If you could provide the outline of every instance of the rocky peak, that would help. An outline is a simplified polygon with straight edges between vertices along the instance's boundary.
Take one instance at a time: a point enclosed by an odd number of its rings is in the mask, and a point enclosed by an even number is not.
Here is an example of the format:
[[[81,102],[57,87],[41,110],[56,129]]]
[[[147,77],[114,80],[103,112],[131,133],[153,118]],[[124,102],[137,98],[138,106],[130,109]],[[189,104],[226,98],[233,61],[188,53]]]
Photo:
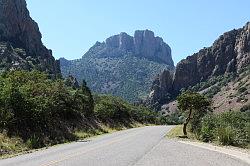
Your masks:
[[[118,35],[113,36],[107,39],[106,40],[106,44],[108,47],[119,48],[120,50],[131,51],[134,49],[133,46],[133,37],[129,36],[127,33],[123,32]]]
[[[52,55],[52,51],[47,49],[43,44],[41,40],[42,36],[39,30],[37,23],[30,17],[26,2],[25,0],[0,0],[0,42],[6,42],[11,44],[13,48],[19,48],[24,49],[28,58],[28,56],[32,57],[35,62],[36,60],[36,69],[47,72],[54,75],[60,74],[60,70],[59,63],[55,61]],[[22,57],[22,61],[26,61],[26,57]]]
[[[154,32],[153,32],[149,30],[136,30],[133,37],[124,32],[121,33],[117,35],[112,36],[106,39],[105,44],[101,43],[95,44],[95,46],[90,49],[86,54],[90,54],[88,53],[91,52],[91,54],[95,53],[95,56],[100,57],[117,57],[128,53],[139,57],[143,57],[148,59],[154,61],[167,64],[173,68],[174,67],[174,63],[172,59],[171,50],[171,48],[164,42],[162,38],[158,37],[155,37]]]
[[[145,31],[136,31],[134,35],[134,37],[135,53],[138,55],[143,55],[148,58],[150,59],[154,59],[157,61],[158,61],[171,64],[171,66],[174,66],[174,63],[171,56],[171,48],[164,42],[162,38],[158,37],[155,37],[154,33],[153,32],[148,30],[143,30]]]

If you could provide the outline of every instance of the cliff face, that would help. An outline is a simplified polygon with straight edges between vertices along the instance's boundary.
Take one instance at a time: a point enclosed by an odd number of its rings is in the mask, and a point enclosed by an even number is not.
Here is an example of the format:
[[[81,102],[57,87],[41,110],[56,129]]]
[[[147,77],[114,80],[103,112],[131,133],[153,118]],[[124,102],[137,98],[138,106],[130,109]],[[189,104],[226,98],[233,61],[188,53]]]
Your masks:
[[[155,80],[153,81],[153,85],[151,89],[151,92],[148,98],[150,99],[148,104],[152,106],[157,109],[160,109],[160,106],[164,104],[172,98],[172,94],[170,92],[172,91],[173,87],[172,88],[173,82],[173,73],[172,73],[168,70],[164,70],[161,74],[157,76]]]
[[[135,31],[134,37],[130,36],[127,34],[123,32],[118,35],[115,35],[108,38],[102,43],[98,42],[83,56],[88,56],[101,58],[110,57],[120,57],[129,54],[139,57],[147,58],[148,59],[155,62],[163,63],[170,66],[170,67],[174,68],[174,63],[172,59],[171,52],[171,48],[164,42],[162,38],[158,37],[155,37],[154,33],[152,31],[146,30],[139,30]]]
[[[0,58],[1,66],[2,70],[15,69],[28,69],[30,70],[35,68],[39,70],[44,71],[52,75],[59,75],[60,71],[59,62],[55,61],[52,55],[52,51],[47,49],[43,44],[41,40],[42,37],[37,24],[30,16],[27,7],[25,0],[0,0],[0,43],[1,55],[5,56]],[[5,67],[4,63],[7,63]]]
[[[247,23],[244,27],[237,30],[233,30],[225,33],[218,38],[211,47],[205,48],[181,61],[177,64],[175,73],[173,77],[165,76],[167,74],[162,73],[160,77],[164,77],[165,81],[162,86],[156,87],[157,84],[152,86],[152,90],[151,94],[148,99],[147,103],[156,103],[160,101],[161,105],[168,102],[168,100],[162,101],[162,99],[158,93],[157,88],[163,89],[161,93],[174,95],[178,94],[181,89],[193,86],[198,83],[202,81],[206,81],[209,77],[222,75],[233,72],[238,72],[250,65],[250,23]],[[165,86],[173,88],[162,88]]]

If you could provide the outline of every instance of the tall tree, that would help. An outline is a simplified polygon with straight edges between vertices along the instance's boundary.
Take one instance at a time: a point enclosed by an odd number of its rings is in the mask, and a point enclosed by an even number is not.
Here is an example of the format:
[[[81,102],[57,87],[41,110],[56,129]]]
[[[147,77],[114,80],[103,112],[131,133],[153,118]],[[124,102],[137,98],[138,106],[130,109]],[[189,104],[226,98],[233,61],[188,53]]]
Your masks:
[[[187,113],[186,119],[183,125],[183,132],[184,136],[187,136],[187,126],[191,120],[194,114],[203,114],[207,113],[210,107],[210,102],[207,98],[200,94],[195,92],[187,91],[185,92],[184,92],[177,98],[178,104],[178,109],[182,111]]]

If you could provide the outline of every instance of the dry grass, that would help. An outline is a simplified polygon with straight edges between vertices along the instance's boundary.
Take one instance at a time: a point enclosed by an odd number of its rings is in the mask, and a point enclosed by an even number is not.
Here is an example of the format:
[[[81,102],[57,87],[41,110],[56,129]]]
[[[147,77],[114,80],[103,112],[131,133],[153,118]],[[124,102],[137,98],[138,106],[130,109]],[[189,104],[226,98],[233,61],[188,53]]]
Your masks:
[[[20,154],[29,153],[34,151],[34,149],[30,149],[28,145],[28,143],[24,142],[23,141],[21,138],[17,137],[13,137],[11,138],[7,136],[8,135],[4,133],[0,133],[0,159],[7,158],[19,155]],[[109,133],[112,133],[117,131],[124,130],[129,128],[133,128],[146,126],[146,125],[138,123],[133,123],[129,125],[129,127],[121,124],[119,125],[112,126],[105,124],[99,124],[99,128],[95,128],[84,130],[79,130],[74,132],[74,134],[79,140],[83,140],[88,138]],[[66,142],[64,143],[68,143],[70,142]],[[40,148],[43,149],[45,148]]]
[[[29,150],[28,146],[24,143],[23,142],[21,138],[15,137],[11,137],[13,138],[8,137],[5,133],[0,133],[0,159],[3,156],[7,155],[11,155],[15,153],[18,153],[23,152]]]
[[[177,138],[184,138],[183,132],[182,128],[183,130],[183,125],[178,125],[176,126],[170,130],[166,136],[168,136],[166,137],[172,139]],[[194,134],[189,131],[188,130],[188,134],[186,139],[192,139],[192,140],[196,139],[196,138],[195,134]]]

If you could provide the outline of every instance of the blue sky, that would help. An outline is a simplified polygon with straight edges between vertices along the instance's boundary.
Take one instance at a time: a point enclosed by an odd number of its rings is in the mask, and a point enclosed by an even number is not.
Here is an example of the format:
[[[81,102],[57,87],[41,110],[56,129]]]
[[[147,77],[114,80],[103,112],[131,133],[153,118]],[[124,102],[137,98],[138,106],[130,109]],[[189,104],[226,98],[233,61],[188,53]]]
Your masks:
[[[123,32],[133,35],[134,31],[148,29],[154,31],[156,35],[161,37],[171,46],[173,59],[176,63],[187,56],[192,54],[204,47],[210,46],[213,42],[220,35],[228,30],[240,28],[248,21],[250,21],[250,1],[248,0],[164,0],[69,0],[27,0],[29,10],[32,17],[39,25],[43,38],[42,40],[47,47],[53,50],[53,55],[57,58],[64,57],[68,59],[75,59],[79,58],[97,41],[103,41],[109,36]]]

